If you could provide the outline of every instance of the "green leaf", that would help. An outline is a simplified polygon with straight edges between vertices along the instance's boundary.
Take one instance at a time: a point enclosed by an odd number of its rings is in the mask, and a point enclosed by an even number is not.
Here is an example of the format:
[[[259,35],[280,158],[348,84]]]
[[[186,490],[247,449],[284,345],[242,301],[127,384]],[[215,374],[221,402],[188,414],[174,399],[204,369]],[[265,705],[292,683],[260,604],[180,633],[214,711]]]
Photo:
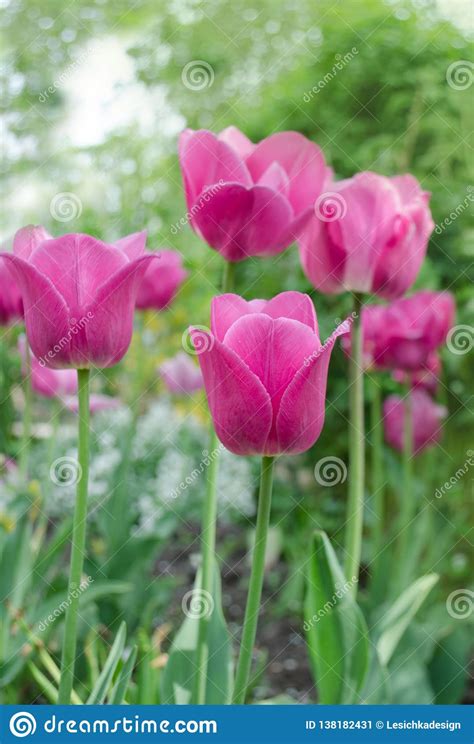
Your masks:
[[[388,664],[401,638],[420,607],[439,578],[437,574],[427,574],[414,582],[411,586],[406,589],[385,613],[379,624],[378,633],[377,651],[382,665]]]
[[[110,697],[110,704],[121,705],[124,699],[132,673],[137,655],[137,646],[134,646],[131,650],[127,659],[120,673],[119,673],[117,681]]]
[[[95,704],[102,704],[105,698],[123,651],[126,637],[126,624],[122,622],[104,666],[89,697],[86,704],[90,705]]]
[[[449,634],[438,640],[433,656],[428,666],[428,672],[435,697],[434,703],[441,705],[452,705],[460,703],[467,683],[469,655],[472,644],[471,634],[467,626],[459,622]]]
[[[207,675],[206,704],[230,704],[232,691],[232,650],[231,641],[222,611],[220,577],[217,564],[214,565],[214,585],[212,609],[208,621],[208,666]],[[174,640],[163,676],[163,704],[191,704],[195,685],[196,667],[195,663],[199,620],[198,616],[188,616],[183,623]],[[198,571],[193,592],[199,597],[201,580],[200,571]]]
[[[321,704],[348,704],[358,700],[368,668],[369,651],[367,627],[362,612],[353,598],[350,589],[352,583],[346,580],[327,535],[323,532],[316,531],[313,538],[313,556],[308,574],[304,625],[312,666]]]

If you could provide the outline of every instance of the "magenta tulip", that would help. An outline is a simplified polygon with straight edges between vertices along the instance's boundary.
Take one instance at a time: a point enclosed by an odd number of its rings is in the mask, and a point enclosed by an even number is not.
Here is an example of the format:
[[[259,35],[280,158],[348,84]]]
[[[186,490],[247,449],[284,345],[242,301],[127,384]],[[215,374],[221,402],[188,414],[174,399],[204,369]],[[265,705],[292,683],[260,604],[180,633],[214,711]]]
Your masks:
[[[156,254],[159,258],[146,271],[138,290],[136,304],[137,309],[145,310],[149,309],[162,310],[168,308],[188,273],[182,268],[182,258],[179,253],[169,250],[161,250]]]
[[[6,262],[0,259],[0,326],[7,326],[19,320],[23,317],[23,304],[20,290],[9,269]]]
[[[191,360],[187,354],[180,352],[174,357],[162,363],[159,368],[159,372],[166,386],[171,393],[180,394],[191,394],[203,387],[203,379],[201,371]]]
[[[191,329],[192,338],[201,367],[210,410],[218,437],[229,450],[240,455],[273,455],[283,453],[295,454],[303,452],[312,446],[320,435],[324,422],[327,373],[332,349],[337,337],[349,330],[348,322],[343,322],[323,345],[319,339],[316,315],[310,296],[296,292],[283,292],[269,301],[255,300],[248,302],[233,293],[213,298],[211,309],[211,333],[198,329]]]
[[[91,366],[109,367],[121,360],[128,348],[132,335],[134,306],[139,285],[148,266],[158,258],[154,254],[140,255],[143,239],[132,240],[130,250],[120,250],[91,236],[80,234],[70,234],[54,239],[38,235],[39,228],[29,227],[17,234],[14,243],[14,254],[0,254],[7,262],[21,290],[24,305],[26,330],[29,344],[40,362],[51,368],[75,367],[82,370]]]
[[[397,369],[412,372],[428,368],[433,352],[445,343],[447,335],[454,322],[455,310],[454,297],[448,292],[421,291],[408,298],[401,299],[386,307],[372,306],[364,308],[362,315],[362,321],[365,355],[371,359],[375,367],[387,369]]]
[[[406,372],[399,369],[395,370],[392,374],[393,379],[403,384],[408,385],[413,388],[421,388],[434,395],[437,389],[441,372],[441,360],[437,354],[433,351],[429,356],[425,365],[422,369],[416,370],[412,372]]]
[[[425,256],[429,237],[434,227],[429,205],[429,193],[422,190],[417,180],[410,174],[389,178],[370,172],[362,172],[351,178],[334,183],[316,203],[314,216],[299,240],[301,261],[306,274],[315,287],[324,293],[338,293],[346,291],[376,294],[387,299],[394,299],[403,295],[415,281]]]
[[[279,132],[255,145],[235,127],[229,127],[218,135],[206,130],[185,130],[180,137],[179,153],[190,223],[195,232],[228,261],[237,262],[252,256],[265,256],[277,254],[289,246],[298,236],[311,217],[315,200],[321,193],[329,172],[319,147],[297,132]]]
[[[76,371],[72,369],[51,369],[40,363],[34,354],[31,352],[30,361],[31,366],[30,373],[30,378],[32,390],[39,395],[43,397],[52,398],[56,397],[61,398],[65,396],[76,394],[78,388]],[[26,358],[26,338],[22,335],[19,340],[19,349],[22,362],[22,368],[23,374],[26,374],[25,362]]]
[[[427,447],[440,441],[442,423],[447,414],[446,408],[437,404],[426,391],[418,388],[410,392],[413,423],[413,453],[418,454]],[[402,452],[404,448],[404,425],[406,400],[392,394],[384,401],[384,424],[386,441],[393,447]]]

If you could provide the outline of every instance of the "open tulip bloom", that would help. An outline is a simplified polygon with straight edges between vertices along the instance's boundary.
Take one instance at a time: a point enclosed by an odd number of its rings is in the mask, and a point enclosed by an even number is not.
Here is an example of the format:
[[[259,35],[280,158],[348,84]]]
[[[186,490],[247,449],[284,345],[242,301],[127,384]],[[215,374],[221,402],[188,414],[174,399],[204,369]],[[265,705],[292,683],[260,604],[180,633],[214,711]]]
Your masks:
[[[388,299],[394,299],[403,295],[415,281],[425,256],[429,238],[434,226],[429,206],[429,194],[422,190],[417,180],[410,174],[389,178],[370,172],[362,172],[351,178],[328,185],[326,192],[316,201],[313,219],[307,225],[299,238],[300,256],[304,271],[314,286],[322,292],[331,294],[349,291],[354,293],[354,319],[352,336],[350,366],[350,431],[349,454],[351,477],[349,484],[345,569],[348,576],[358,575],[360,563],[365,472],[365,444],[363,370],[368,360],[363,355],[361,325],[362,295],[370,293]]]
[[[404,430],[405,410],[407,406],[411,405],[412,429],[412,444],[413,450],[412,455],[418,455],[426,448],[435,444],[439,441],[442,431],[442,423],[447,414],[446,407],[437,404],[425,390],[416,389],[411,392],[409,401],[396,395],[389,396],[384,403],[384,424],[386,441],[394,448],[403,453],[404,448]]]
[[[252,143],[244,134],[234,127],[229,127],[217,135],[207,130],[185,130],[180,137],[179,154],[190,224],[194,231],[229,262],[239,262],[251,256],[270,256],[281,252],[294,242],[311,218],[314,203],[322,191],[329,174],[320,148],[297,132],[282,132],[274,134],[257,144]]]
[[[142,310],[154,309],[160,311],[169,307],[187,274],[182,265],[182,258],[180,254],[171,250],[159,250],[159,260],[152,263],[146,270],[138,289],[136,304],[137,309]]]
[[[247,302],[236,294],[225,294],[214,298],[211,307],[211,332],[191,328],[191,335],[201,367],[210,410],[219,439],[231,451],[239,455],[263,455],[253,562],[234,695],[234,703],[244,703],[256,630],[263,578],[265,549],[270,513],[273,462],[275,455],[301,453],[310,448],[318,439],[324,423],[327,374],[332,349],[338,336],[349,331],[349,323],[343,322],[323,345],[319,339],[316,315],[312,301],[308,295],[290,291],[282,293],[268,301],[258,299]]]
[[[76,647],[77,616],[79,595],[74,589],[80,584],[84,555],[88,489],[89,449],[89,367],[108,367],[120,361],[129,347],[133,328],[133,316],[138,288],[145,272],[158,256],[151,254],[144,255],[146,233],[138,233],[125,237],[116,245],[109,245],[89,235],[71,233],[53,240],[42,227],[29,226],[15,234],[13,254],[1,253],[20,289],[24,306],[26,332],[28,343],[41,364],[53,369],[74,368],[78,370],[79,424],[78,459],[82,475],[78,481],[74,516],[69,583],[69,604],[66,614],[58,700],[60,704],[69,704],[73,684]]]

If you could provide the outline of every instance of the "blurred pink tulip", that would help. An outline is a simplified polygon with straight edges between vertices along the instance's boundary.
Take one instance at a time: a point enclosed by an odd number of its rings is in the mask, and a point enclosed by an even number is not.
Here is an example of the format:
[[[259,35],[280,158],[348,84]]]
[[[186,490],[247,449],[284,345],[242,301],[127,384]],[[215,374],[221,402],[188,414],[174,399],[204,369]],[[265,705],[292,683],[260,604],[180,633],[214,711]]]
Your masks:
[[[12,274],[8,267],[6,262],[0,259],[0,326],[6,326],[19,320],[23,317],[23,304],[20,290],[14,279]]]
[[[421,388],[434,395],[436,392],[441,372],[441,360],[437,354],[434,352],[429,355],[424,368],[408,373],[399,369],[395,370],[392,374],[393,379],[403,384],[407,384],[414,388]]]
[[[418,454],[427,447],[436,443],[440,439],[442,423],[447,414],[447,409],[443,406],[438,405],[427,392],[421,389],[415,389],[410,393],[413,419],[413,446],[414,454]],[[391,395],[385,400],[383,409],[384,413],[384,424],[386,441],[397,450],[403,451],[404,431],[404,416],[406,401],[395,395]]]
[[[191,360],[187,354],[180,352],[174,357],[162,363],[159,368],[160,375],[168,389],[171,393],[182,394],[191,394],[203,387],[203,379],[201,371]]]
[[[228,127],[218,135],[206,130],[185,130],[180,136],[179,153],[190,223],[195,232],[228,261],[237,262],[252,256],[265,256],[277,254],[289,246],[298,236],[311,217],[315,200],[321,193],[329,171],[320,148],[297,132],[278,132],[255,145],[235,127]]]
[[[362,321],[365,346],[369,348],[375,365],[380,368],[416,371],[426,369],[432,353],[445,343],[447,335],[454,322],[455,304],[453,296],[448,292],[419,291],[408,298],[399,300],[386,307],[368,307],[363,310]]]
[[[229,450],[240,455],[289,453],[296,454],[309,449],[319,437],[324,423],[327,373],[332,349],[337,337],[348,331],[348,322],[342,323],[322,346],[319,339],[316,316],[313,304],[308,295],[292,291],[279,294],[270,301],[256,300],[248,302],[235,294],[227,294],[213,298],[211,309],[211,333],[195,328],[190,331],[200,363],[209,405],[218,437]]]
[[[434,227],[429,205],[429,193],[422,190],[417,180],[410,174],[389,178],[370,172],[362,172],[349,179],[333,183],[316,202],[315,214],[299,240],[301,261],[306,274],[315,287],[324,293],[338,293],[346,291],[372,293],[388,299],[394,299],[403,295],[415,281],[425,256],[429,237]]]
[[[120,407],[121,403],[119,399],[113,396],[91,393],[89,400],[89,409],[91,414],[92,414],[107,410],[112,410]],[[78,413],[78,400],[76,396],[72,396],[64,398],[64,403],[67,409],[75,413]]]
[[[147,270],[139,286],[136,303],[136,308],[142,310],[149,309],[162,310],[169,307],[187,274],[182,265],[182,258],[179,253],[169,250],[160,250],[156,254],[158,258]]]
[[[7,262],[22,292],[28,341],[37,358],[48,367],[60,369],[65,367],[86,368],[91,366],[108,367],[120,361],[129,347],[133,328],[133,315],[138,287],[148,266],[157,259],[153,253],[143,255],[144,233],[129,237],[130,245],[123,251],[85,234],[70,234],[50,240],[42,228],[30,226],[16,233],[14,244],[14,254],[0,254]]]
[[[71,369],[51,369],[41,364],[34,354],[30,351],[31,375],[31,385],[34,392],[41,396],[49,398],[60,397],[76,394],[78,388],[77,375],[75,370]],[[26,374],[25,364],[26,352],[26,340],[25,336],[20,336],[18,343],[19,351],[23,363],[22,368],[23,374]]]

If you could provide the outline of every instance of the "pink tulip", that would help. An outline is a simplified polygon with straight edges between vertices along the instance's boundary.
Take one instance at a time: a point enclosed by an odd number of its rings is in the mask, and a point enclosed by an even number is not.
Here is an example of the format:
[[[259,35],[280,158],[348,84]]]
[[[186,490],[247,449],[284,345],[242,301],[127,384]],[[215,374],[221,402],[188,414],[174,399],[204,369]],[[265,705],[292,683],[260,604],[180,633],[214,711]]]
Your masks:
[[[428,240],[434,226],[429,207],[429,193],[422,190],[417,180],[410,174],[389,178],[370,172],[362,172],[351,178],[332,184],[316,203],[314,216],[299,240],[301,261],[306,274],[315,287],[324,293],[338,293],[346,291],[374,293],[389,300],[402,296],[415,281],[426,253]]]
[[[413,449],[415,454],[419,454],[425,448],[436,443],[440,439],[442,422],[447,414],[446,408],[435,403],[428,393],[421,389],[415,389],[410,394],[411,400],[413,423]],[[386,441],[397,450],[403,451],[404,429],[404,414],[406,401],[395,395],[391,395],[384,401],[384,424]]]
[[[89,409],[91,414],[97,413],[103,411],[117,409],[121,404],[119,399],[108,395],[91,393],[89,400]],[[78,413],[78,400],[76,396],[72,396],[64,398],[64,403],[67,409],[75,413]]]
[[[364,308],[362,316],[364,347],[373,360],[374,365],[379,368],[415,371],[426,369],[433,352],[445,343],[447,335],[454,322],[455,308],[454,297],[448,292],[421,291],[409,297],[399,300],[386,307],[374,306]]]
[[[180,254],[170,250],[161,250],[156,254],[160,260],[155,261],[146,271],[138,290],[136,307],[143,310],[148,309],[162,310],[169,307],[187,274],[182,265],[182,258]]]
[[[407,384],[414,388],[421,388],[434,395],[436,392],[441,372],[441,360],[437,354],[434,352],[429,355],[424,368],[408,373],[399,369],[395,370],[392,374],[393,379],[403,384]]]
[[[229,127],[218,135],[206,130],[185,130],[180,137],[179,153],[190,223],[196,233],[228,261],[237,262],[256,255],[265,256],[277,254],[289,246],[298,236],[311,217],[315,200],[321,193],[328,171],[320,148],[297,132],[279,132],[255,145],[235,127]]]
[[[158,369],[164,382],[170,392],[178,394],[191,394],[203,387],[203,380],[201,371],[191,360],[187,354],[180,352],[174,357],[162,363]]]
[[[0,258],[0,326],[6,326],[23,318],[23,304],[20,290],[15,281],[5,261]]]
[[[133,327],[133,313],[139,285],[148,266],[158,258],[153,254],[142,255],[144,239],[129,235],[130,244],[126,250],[120,250],[91,236],[80,234],[70,234],[54,239],[45,238],[40,229],[30,226],[16,234],[14,244],[14,255],[6,253],[0,254],[7,262],[20,288],[23,297],[27,337],[33,352],[45,366],[58,369],[66,367],[87,368],[92,365],[103,368],[117,363],[125,354],[130,343]]]
[[[269,301],[255,300],[248,302],[235,294],[227,294],[213,298],[211,309],[211,332],[191,328],[192,338],[202,371],[209,405],[218,437],[229,450],[239,455],[293,453],[300,453],[311,447],[320,435],[324,421],[327,372],[332,349],[337,337],[348,331],[348,322],[342,323],[322,346],[319,338],[315,311],[310,296],[296,292],[283,292]]]
[[[77,376],[75,370],[71,369],[51,369],[41,364],[32,352],[30,356],[31,369],[30,373],[31,377],[31,385],[34,392],[43,397],[52,398],[56,397],[61,398],[64,396],[76,394],[78,389]],[[26,374],[25,362],[26,354],[26,338],[21,336],[18,343],[20,354],[23,364],[23,374]]]

